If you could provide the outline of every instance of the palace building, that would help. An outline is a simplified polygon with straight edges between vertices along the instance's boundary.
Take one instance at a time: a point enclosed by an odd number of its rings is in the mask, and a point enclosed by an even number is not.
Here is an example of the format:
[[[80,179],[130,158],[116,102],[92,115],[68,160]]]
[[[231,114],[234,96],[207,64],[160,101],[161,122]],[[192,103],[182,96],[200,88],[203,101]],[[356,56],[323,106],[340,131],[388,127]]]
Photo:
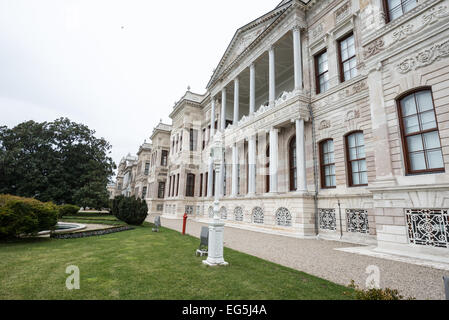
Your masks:
[[[449,248],[449,0],[292,0],[281,2],[271,11],[238,29],[209,80],[205,95],[187,91],[171,112],[172,125],[159,124],[151,137],[152,144],[144,143],[136,157],[126,156],[119,165],[116,194],[133,195],[147,199],[151,214],[160,214],[168,218],[181,218],[185,212],[198,221],[207,221],[211,215],[215,191],[220,196],[220,215],[227,226],[300,237],[316,237],[376,245],[378,251],[447,256]],[[211,142],[216,134],[221,135],[225,145],[225,159],[216,175],[210,153]]]

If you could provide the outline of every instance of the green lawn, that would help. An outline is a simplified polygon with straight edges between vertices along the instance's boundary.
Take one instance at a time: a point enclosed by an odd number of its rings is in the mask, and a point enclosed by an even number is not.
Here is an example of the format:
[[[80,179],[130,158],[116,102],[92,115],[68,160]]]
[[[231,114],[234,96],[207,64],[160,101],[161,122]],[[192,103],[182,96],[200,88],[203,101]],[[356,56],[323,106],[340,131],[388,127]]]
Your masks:
[[[204,258],[196,257],[194,253],[199,243],[198,239],[166,229],[159,233],[153,233],[149,224],[134,230],[104,236],[70,240],[56,240],[50,239],[26,240],[13,243],[0,243],[0,299],[190,299],[194,300],[207,299],[229,300],[262,299],[350,299],[351,289],[245,254],[225,248],[225,259],[230,263],[229,267],[212,268],[204,266],[201,262]],[[80,267],[81,285],[80,290],[68,291],[65,286],[67,275],[65,271],[70,264]],[[114,218],[107,218],[104,223],[113,223]],[[73,221],[88,222],[82,219],[63,219]]]

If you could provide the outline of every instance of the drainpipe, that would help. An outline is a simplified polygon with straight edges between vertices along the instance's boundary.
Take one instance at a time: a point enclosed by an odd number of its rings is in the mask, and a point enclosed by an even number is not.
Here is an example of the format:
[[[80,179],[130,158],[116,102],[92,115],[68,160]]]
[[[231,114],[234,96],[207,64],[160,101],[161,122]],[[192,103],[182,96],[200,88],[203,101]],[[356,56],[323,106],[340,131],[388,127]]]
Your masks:
[[[315,217],[315,231],[318,238],[319,236],[319,223],[318,200],[318,192],[319,188],[318,173],[318,164],[317,147],[315,129],[315,121],[313,113],[312,105],[310,103],[308,106],[311,121],[312,125],[312,139],[313,147],[314,177],[315,191],[314,195]]]

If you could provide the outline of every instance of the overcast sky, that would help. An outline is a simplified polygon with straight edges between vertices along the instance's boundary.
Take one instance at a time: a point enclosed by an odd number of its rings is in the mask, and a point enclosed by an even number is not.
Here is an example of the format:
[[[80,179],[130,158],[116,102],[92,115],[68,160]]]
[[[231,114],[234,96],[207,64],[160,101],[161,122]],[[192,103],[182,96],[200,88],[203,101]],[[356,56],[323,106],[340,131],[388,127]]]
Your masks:
[[[189,84],[194,92],[203,93],[210,77],[237,29],[274,8],[281,0],[194,0],[190,1],[180,0],[161,1],[138,0],[0,0],[0,125],[14,126],[26,120],[51,121],[60,117],[67,117],[73,121],[83,123],[97,131],[97,136],[106,138],[113,146],[112,157],[117,162],[130,151],[133,155],[145,139],[149,139],[153,128],[161,119],[166,123],[171,123],[168,116],[175,102],[181,98]]]

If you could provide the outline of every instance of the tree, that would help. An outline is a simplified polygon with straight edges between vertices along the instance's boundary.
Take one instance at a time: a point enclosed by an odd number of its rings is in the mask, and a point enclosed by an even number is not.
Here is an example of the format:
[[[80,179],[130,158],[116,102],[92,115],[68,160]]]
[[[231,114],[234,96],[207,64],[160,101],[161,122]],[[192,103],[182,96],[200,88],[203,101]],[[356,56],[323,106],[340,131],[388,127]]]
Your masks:
[[[106,187],[115,167],[113,160],[109,157],[111,146],[104,138],[99,139],[95,137],[95,132],[84,125],[75,123],[66,118],[61,118],[51,122],[39,123],[32,121],[22,123],[11,129],[4,126],[0,128],[0,193],[6,193],[26,197],[35,198],[41,201],[52,201],[59,204],[76,204],[96,208],[100,208],[107,203],[108,196]]]

